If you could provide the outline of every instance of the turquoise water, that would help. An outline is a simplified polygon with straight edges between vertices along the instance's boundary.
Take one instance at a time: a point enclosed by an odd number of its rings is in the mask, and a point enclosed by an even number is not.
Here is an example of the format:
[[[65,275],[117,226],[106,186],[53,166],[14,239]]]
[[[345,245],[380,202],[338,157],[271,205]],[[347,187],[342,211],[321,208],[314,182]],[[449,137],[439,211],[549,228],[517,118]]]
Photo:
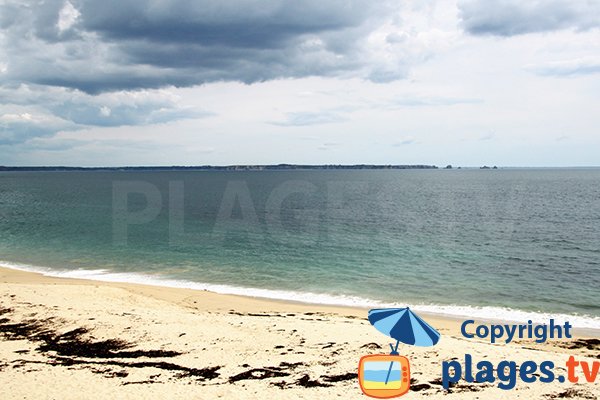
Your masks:
[[[195,171],[131,172],[113,171],[0,173],[0,263],[55,275],[141,282],[321,303],[373,306],[393,304],[420,306],[421,310],[463,315],[542,320],[549,314],[564,314],[580,326],[600,328],[600,170],[593,169],[492,170],[224,171]],[[143,193],[124,193],[137,185]]]

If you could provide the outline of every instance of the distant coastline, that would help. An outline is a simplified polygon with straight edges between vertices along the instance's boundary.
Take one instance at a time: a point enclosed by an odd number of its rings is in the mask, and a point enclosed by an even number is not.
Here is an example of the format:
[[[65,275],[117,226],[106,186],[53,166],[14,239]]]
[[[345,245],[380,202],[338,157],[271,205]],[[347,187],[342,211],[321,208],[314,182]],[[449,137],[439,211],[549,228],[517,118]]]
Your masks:
[[[365,164],[344,165],[340,164],[314,165],[294,164],[279,164],[275,165],[237,165],[215,166],[210,165],[192,166],[136,166],[114,167],[78,167],[56,166],[0,166],[0,171],[178,171],[201,170],[232,171],[250,171],[273,170],[361,170],[402,169],[439,169],[434,165],[387,165]]]
[[[0,172],[25,171],[23,172],[48,171],[128,171],[265,171],[280,170],[284,171],[299,170],[402,170],[413,169],[456,170],[479,170],[516,169],[534,170],[577,169],[600,169],[600,166],[514,166],[490,167],[486,165],[482,166],[462,166],[454,167],[450,165],[443,167],[439,167],[435,165],[423,165],[419,164],[413,165],[367,164],[325,164],[321,165],[303,164],[246,165],[240,163],[239,165],[210,165],[188,166],[127,166],[109,167],[105,166],[95,167],[65,166],[0,166]]]

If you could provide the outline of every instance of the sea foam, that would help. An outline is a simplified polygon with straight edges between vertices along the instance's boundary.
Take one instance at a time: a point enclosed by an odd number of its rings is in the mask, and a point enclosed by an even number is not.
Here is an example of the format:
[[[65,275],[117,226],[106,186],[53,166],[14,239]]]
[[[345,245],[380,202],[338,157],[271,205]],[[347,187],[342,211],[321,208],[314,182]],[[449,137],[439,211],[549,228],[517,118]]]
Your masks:
[[[589,330],[596,334],[600,334],[600,318],[587,315],[573,315],[526,311],[502,307],[483,307],[467,305],[414,304],[381,302],[376,300],[354,296],[337,295],[333,294],[255,288],[197,282],[185,280],[170,279],[157,274],[129,273],[115,272],[104,269],[86,269],[64,270],[3,261],[0,261],[0,266],[12,269],[39,273],[45,276],[77,279],[140,284],[153,286],[190,289],[225,294],[320,305],[365,308],[409,307],[416,311],[458,319],[464,318],[515,322],[526,323],[530,320],[534,323],[546,323],[553,318],[557,323],[569,321],[574,328]]]

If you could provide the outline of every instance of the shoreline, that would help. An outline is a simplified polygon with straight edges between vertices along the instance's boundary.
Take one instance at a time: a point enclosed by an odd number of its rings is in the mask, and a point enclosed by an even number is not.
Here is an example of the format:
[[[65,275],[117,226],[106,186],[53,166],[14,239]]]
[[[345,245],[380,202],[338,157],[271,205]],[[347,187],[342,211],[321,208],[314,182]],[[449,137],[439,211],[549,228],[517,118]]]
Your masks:
[[[228,311],[253,312],[257,310],[264,312],[312,312],[333,314],[344,317],[361,318],[366,321],[369,308],[365,307],[340,305],[331,305],[288,300],[257,297],[244,295],[218,293],[207,290],[151,285],[140,283],[96,280],[92,279],[48,276],[43,273],[14,269],[0,264],[0,283],[7,283],[45,285],[63,285],[104,286],[123,289],[136,294],[179,305],[185,304],[189,308],[200,311]],[[424,316],[435,325],[441,326],[459,336],[461,324],[468,318],[481,323],[499,323],[516,324],[518,322],[500,319],[465,317],[441,314],[419,310],[419,314]],[[600,330],[580,328],[573,328],[573,338],[600,338]]]
[[[309,311],[332,313],[342,316],[362,317],[366,320],[367,312],[369,308],[365,307],[311,303],[281,299],[275,299],[233,294],[226,294],[203,290],[165,286],[151,285],[140,283],[107,281],[82,278],[48,276],[40,272],[35,272],[12,268],[0,264],[0,282],[5,283],[51,285],[63,284],[68,285],[106,286],[120,288],[134,293],[177,304],[195,297],[201,298],[201,302],[191,303],[189,307],[204,311],[228,311],[229,307],[222,304],[229,304],[244,312],[260,309],[282,312],[287,311]],[[458,325],[461,318],[447,317],[431,313],[423,313],[434,319]]]
[[[82,282],[96,285],[101,284],[128,289],[140,294],[146,294],[153,293],[164,300],[173,301],[181,296],[176,294],[179,290],[189,296],[199,293],[210,294],[210,297],[216,296],[214,302],[220,296],[232,300],[234,304],[251,300],[253,306],[269,307],[271,305],[279,305],[272,309],[281,310],[289,306],[295,308],[319,310],[325,312],[333,312],[340,315],[349,313],[354,316],[361,316],[365,318],[369,309],[377,308],[377,306],[321,303],[317,301],[290,299],[238,293],[223,293],[209,289],[202,289],[169,285],[170,280],[165,280],[163,285],[160,279],[148,283],[127,281],[116,279],[100,279],[96,276],[58,276],[49,268],[15,264],[0,263],[0,278],[4,279],[4,275],[14,280],[14,275],[8,271],[16,271],[24,274],[18,279],[30,283],[46,283],[52,280],[58,282]],[[458,331],[461,323],[467,319],[474,319],[483,323],[526,324],[525,320],[475,315],[452,314],[428,309],[436,306],[411,306],[415,310],[431,319],[445,323],[452,324]],[[595,328],[575,326],[573,332],[579,337],[587,337],[600,338],[600,328]],[[547,323],[549,319],[542,318],[532,321],[534,325]],[[520,310],[513,310],[518,314],[533,314]],[[537,313],[540,317],[553,315],[549,313]],[[571,316],[561,313],[558,317],[565,317],[564,321]],[[108,273],[107,276],[119,275],[121,273]],[[246,288],[231,286],[241,291]],[[269,292],[275,292],[274,290],[264,289]],[[48,268],[48,272],[41,271]],[[387,304],[380,307],[389,307]],[[141,273],[139,277],[145,277]]]
[[[8,399],[62,398],[67,399],[94,398],[231,398],[250,399],[268,397],[285,399],[308,398],[334,399],[339,397],[356,398],[360,395],[357,378],[358,360],[366,354],[389,354],[388,344],[393,340],[374,329],[366,319],[367,309],[286,302],[186,289],[44,276],[40,274],[0,267],[0,372]],[[504,392],[495,384],[460,381],[447,392],[441,385],[441,363],[445,360],[462,360],[466,354],[497,363],[503,360],[513,360],[520,364],[528,360],[540,363],[551,359],[559,374],[570,355],[593,364],[600,351],[600,341],[579,335],[571,340],[549,340],[542,344],[522,338],[507,344],[492,344],[482,339],[467,339],[460,334],[460,320],[420,314],[443,335],[437,346],[425,348],[401,345],[400,353],[410,359],[412,396],[434,399],[467,399],[509,397],[522,399],[587,398],[600,394],[600,382],[587,384],[535,383],[529,384],[519,381],[514,391]]]

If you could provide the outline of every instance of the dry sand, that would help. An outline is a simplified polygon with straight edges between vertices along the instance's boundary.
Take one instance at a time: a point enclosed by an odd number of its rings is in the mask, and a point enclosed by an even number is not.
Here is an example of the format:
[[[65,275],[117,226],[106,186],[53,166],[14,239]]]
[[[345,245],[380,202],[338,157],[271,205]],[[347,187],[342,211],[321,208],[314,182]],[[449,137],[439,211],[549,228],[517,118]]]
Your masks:
[[[0,268],[0,399],[216,399],[364,399],[355,376],[360,356],[388,352],[389,339],[375,330],[366,319],[367,310],[279,302],[190,290],[48,277],[33,273]],[[581,337],[539,345],[528,339],[507,345],[494,345],[461,337],[459,329],[460,321],[426,316],[427,321],[442,333],[440,343],[431,349],[400,345],[400,353],[411,359],[411,391],[402,398],[509,399],[600,398],[600,375],[594,383],[586,383],[580,373],[580,383],[518,383],[513,390],[503,391],[494,384],[461,382],[445,392],[440,385],[442,361],[457,358],[462,361],[467,352],[477,361],[488,360],[496,364],[503,360],[554,361],[556,374],[565,374],[564,364],[570,355],[591,363],[600,359],[599,340]]]

